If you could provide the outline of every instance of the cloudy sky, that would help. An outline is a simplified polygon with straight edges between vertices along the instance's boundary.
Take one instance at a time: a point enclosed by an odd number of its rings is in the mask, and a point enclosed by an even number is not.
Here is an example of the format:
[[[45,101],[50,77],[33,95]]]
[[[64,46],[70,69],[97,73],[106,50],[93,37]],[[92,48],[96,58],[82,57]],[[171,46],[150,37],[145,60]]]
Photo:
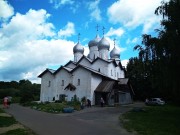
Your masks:
[[[36,77],[47,68],[57,69],[61,65],[63,65],[70,60],[73,60],[73,47],[77,42],[79,33],[81,34],[80,38],[80,42],[85,48],[85,55],[88,55],[88,42],[96,36],[96,25],[99,25],[98,33],[102,38],[102,27],[105,27],[104,35],[107,37],[111,44],[111,50],[113,46],[113,39],[116,38],[116,46],[118,46],[121,52],[121,60],[123,65],[125,65],[130,57],[137,56],[137,52],[133,52],[133,47],[138,44],[141,44],[141,35],[146,33],[155,35],[154,29],[159,28],[160,18],[154,14],[155,9],[160,5],[161,0],[0,0],[0,81],[9,81],[13,80],[28,79],[34,82],[40,82],[40,79]]]

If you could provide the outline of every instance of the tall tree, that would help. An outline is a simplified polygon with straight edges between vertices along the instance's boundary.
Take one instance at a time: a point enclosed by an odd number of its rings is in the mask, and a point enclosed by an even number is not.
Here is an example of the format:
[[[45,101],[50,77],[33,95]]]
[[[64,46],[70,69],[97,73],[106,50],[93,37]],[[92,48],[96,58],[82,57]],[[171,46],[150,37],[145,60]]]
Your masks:
[[[146,88],[150,89],[151,93],[151,95],[159,95],[163,96],[168,99],[174,100],[176,103],[180,103],[180,91],[179,87],[180,81],[179,76],[180,78],[180,70],[179,72],[180,66],[180,31],[180,0],[171,0],[168,2],[162,2],[162,5],[158,7],[155,11],[155,14],[160,15],[162,16],[161,27],[161,29],[157,29],[156,31],[158,32],[158,37],[151,37],[151,35],[147,35],[145,34],[141,37],[143,38],[142,43],[144,45],[135,45],[134,49],[139,51],[139,55],[138,60],[142,62],[143,68],[139,69],[136,65],[134,69],[132,69],[128,67],[132,67],[132,62],[129,63],[127,67],[128,72],[133,72],[130,70],[141,70],[143,71],[137,73],[143,74],[147,78],[149,78],[145,81],[149,81],[148,85],[146,84],[144,79],[142,78],[141,77],[142,85],[147,85],[143,87]],[[146,91],[146,93],[149,93],[149,90],[145,89],[140,91],[142,92]],[[137,87],[136,89],[141,89]],[[129,76],[131,76],[130,73]]]

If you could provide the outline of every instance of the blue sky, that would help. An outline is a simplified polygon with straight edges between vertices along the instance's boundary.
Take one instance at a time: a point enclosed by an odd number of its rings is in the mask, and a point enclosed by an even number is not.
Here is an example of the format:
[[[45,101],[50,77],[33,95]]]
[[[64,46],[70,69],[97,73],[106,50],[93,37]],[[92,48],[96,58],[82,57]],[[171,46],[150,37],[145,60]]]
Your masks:
[[[141,44],[141,34],[155,34],[154,29],[160,28],[160,17],[153,14],[155,10],[160,4],[161,0],[0,0],[0,81],[7,81],[24,79],[28,79],[34,82],[41,82],[37,77],[41,72],[47,68],[53,68],[55,69],[64,64],[70,60],[73,60],[73,47],[77,42],[79,33],[81,34],[80,39],[80,43],[85,47],[85,55],[88,55],[88,42],[96,37],[96,26],[98,23],[99,27],[98,34],[102,37],[102,28],[104,25],[105,29],[104,34],[111,44],[110,51],[113,47],[113,39],[116,38],[116,45],[120,50],[121,54],[120,58],[124,66],[127,63],[129,58],[137,56],[137,52],[133,51],[133,47],[138,44]]]

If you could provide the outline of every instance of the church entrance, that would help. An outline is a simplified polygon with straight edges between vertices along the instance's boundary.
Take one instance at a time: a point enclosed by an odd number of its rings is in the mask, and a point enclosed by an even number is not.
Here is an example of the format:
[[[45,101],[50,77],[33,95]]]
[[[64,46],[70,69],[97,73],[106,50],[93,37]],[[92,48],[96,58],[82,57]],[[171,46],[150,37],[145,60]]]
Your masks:
[[[101,97],[104,99],[105,103],[105,105],[108,105],[108,96],[109,92],[95,92],[95,105],[100,105],[100,101]]]

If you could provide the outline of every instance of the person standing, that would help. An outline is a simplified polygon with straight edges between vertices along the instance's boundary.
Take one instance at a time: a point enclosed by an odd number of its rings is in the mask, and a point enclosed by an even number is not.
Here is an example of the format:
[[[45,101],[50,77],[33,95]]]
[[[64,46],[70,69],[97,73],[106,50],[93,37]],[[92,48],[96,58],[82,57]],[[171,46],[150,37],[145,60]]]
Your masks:
[[[10,96],[8,96],[8,106],[10,107],[12,99],[12,97]]]
[[[91,102],[88,98],[87,101],[87,107],[91,107]]]
[[[3,103],[4,108],[8,108],[8,99],[9,98],[5,97],[4,96]]]
[[[101,105],[101,107],[104,107],[104,99],[101,97],[100,101]]]

